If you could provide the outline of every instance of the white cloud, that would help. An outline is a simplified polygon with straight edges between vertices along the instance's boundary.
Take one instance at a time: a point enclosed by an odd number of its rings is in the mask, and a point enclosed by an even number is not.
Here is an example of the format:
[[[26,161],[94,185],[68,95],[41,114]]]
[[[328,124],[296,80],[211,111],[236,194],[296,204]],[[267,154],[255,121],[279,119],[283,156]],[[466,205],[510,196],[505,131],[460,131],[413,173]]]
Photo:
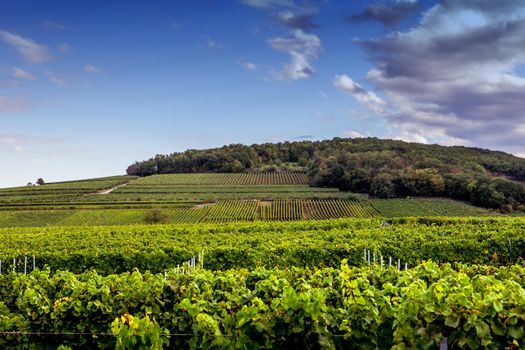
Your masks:
[[[99,73],[103,72],[103,70],[91,64],[88,64],[84,66],[83,70],[87,73]]]
[[[384,113],[384,108],[386,104],[382,99],[373,92],[367,91],[359,84],[354,81],[346,75],[336,75],[333,82],[334,86],[340,90],[345,92],[351,95],[362,105],[368,109],[374,112],[379,113]]]
[[[241,60],[237,60],[237,63],[243,68],[248,71],[250,71],[252,72],[257,70],[257,65],[251,62],[247,61],[243,59],[239,59]]]
[[[31,108],[33,106],[30,102],[23,98],[4,95],[0,95],[0,113],[4,113],[21,112],[25,111]]]
[[[300,29],[292,30],[292,35],[289,37],[278,37],[269,39],[268,42],[272,48],[288,53],[291,57],[291,61],[289,63],[285,64],[281,71],[277,74],[277,78],[288,80],[308,79],[315,72],[310,61],[318,59],[322,49],[321,41],[317,35],[306,33]]]
[[[13,77],[17,79],[26,80],[36,80],[36,77],[32,74],[22,69],[15,67],[14,66],[12,70],[13,72]]]
[[[317,28],[319,26],[314,22],[314,18],[318,13],[318,9],[314,7],[299,7],[291,9],[289,8],[280,11],[272,16],[276,21],[290,28],[294,29],[298,29],[305,30]]]
[[[408,142],[412,142],[421,143],[425,144],[429,142],[427,138],[426,137],[422,135],[417,133],[403,132],[402,134],[395,136],[392,137],[392,139],[397,140]]]
[[[39,44],[28,38],[25,38],[16,34],[1,30],[0,33],[0,39],[1,39],[8,44],[14,47],[25,59],[31,63],[40,63],[51,60],[52,57],[47,46]]]
[[[346,131],[343,133],[343,137],[356,138],[361,138],[366,137],[366,136],[359,132],[354,130],[348,130],[350,131]]]
[[[293,81],[310,78],[314,73],[312,62],[318,59],[322,51],[322,44],[320,39],[316,34],[307,33],[307,31],[318,27],[314,20],[319,11],[314,1],[310,1],[306,0],[299,3],[293,0],[240,0],[241,3],[248,5],[263,11],[272,19],[282,26],[290,29],[288,36],[280,36],[267,39],[268,43],[273,49],[287,53],[290,57],[289,63],[284,64],[280,71],[272,70],[273,79]],[[257,34],[261,28],[257,27],[253,34]]]

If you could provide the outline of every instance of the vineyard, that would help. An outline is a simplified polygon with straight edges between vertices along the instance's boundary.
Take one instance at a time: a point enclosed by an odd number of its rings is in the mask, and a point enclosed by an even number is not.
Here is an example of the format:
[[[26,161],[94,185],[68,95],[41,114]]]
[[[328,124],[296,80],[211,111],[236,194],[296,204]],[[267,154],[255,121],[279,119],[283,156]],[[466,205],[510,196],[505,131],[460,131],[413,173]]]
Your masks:
[[[186,174],[156,175],[145,178],[113,177],[0,190],[0,328],[0,347],[7,349],[201,349],[303,348],[308,349],[410,349],[469,348],[512,349],[525,348],[525,293],[524,286],[525,219],[491,215],[491,212],[445,198],[374,199],[329,188],[310,188],[305,173],[244,173],[240,174]]]
[[[106,207],[121,208],[154,205],[199,203],[223,200],[236,200],[302,198],[307,199],[323,198],[327,199],[348,198],[350,194],[331,188],[315,188],[308,185],[307,176],[303,173],[243,173],[239,174],[186,174],[158,175],[145,178],[139,178],[128,176],[121,176],[88,180],[46,184],[42,186],[34,186],[0,189],[0,210],[55,209],[65,209],[93,207],[98,205]],[[112,190],[108,193],[101,195],[105,190]]]
[[[146,186],[179,186],[183,185],[187,186],[202,185],[208,186],[219,185],[229,186],[250,185],[308,185],[309,180],[305,173],[293,172],[286,172],[282,173],[213,173],[191,174],[175,174],[157,175],[141,178],[133,183],[133,186],[141,187]]]
[[[124,225],[141,224],[151,208],[161,208],[168,223],[190,223],[205,222],[214,223],[238,221],[287,221],[361,217],[438,216],[442,215],[461,216],[486,215],[490,212],[466,204],[446,199],[396,199],[380,200],[343,192],[333,188],[317,188],[308,186],[308,179],[305,173],[293,173],[183,174],[157,175],[141,178],[122,176],[56,183],[34,186],[0,189],[0,227],[63,226],[90,225]]]
[[[126,183],[137,178],[133,176],[113,176],[115,177],[100,178],[84,180],[55,183],[51,183],[40,186],[30,186],[0,189],[0,206],[8,206],[14,204],[49,203],[62,202],[81,201],[88,196],[99,191],[115,187]]]
[[[488,215],[487,211],[454,201],[445,199],[359,200],[331,199],[277,199],[273,200],[221,200],[216,202],[198,203],[173,202],[169,203],[129,203],[116,206],[107,206],[102,204],[58,207],[53,205],[51,209],[44,207],[21,210],[0,210],[0,227],[74,226],[105,225],[126,225],[143,224],[148,213],[155,207],[165,215],[165,223],[215,223],[245,221],[276,221],[315,220],[345,218],[396,217],[412,215],[417,216],[465,216]]]
[[[0,347],[7,349],[31,348],[40,349],[114,348],[119,349],[246,348],[406,349],[411,348],[437,349],[444,345],[454,348],[523,349],[525,322],[525,269],[521,264],[525,251],[525,221],[520,218],[428,218],[350,219],[315,221],[202,224],[17,228],[1,229],[0,258]],[[275,221],[281,212],[304,215],[314,212],[320,201],[309,201],[305,207],[298,199],[258,205],[257,201],[235,201],[203,206],[197,210],[216,211],[209,217],[217,221],[230,220],[229,213],[241,210],[249,221],[262,207]],[[346,212],[355,208],[331,201],[329,210]],[[187,262],[199,256],[196,264]]]
[[[444,344],[453,348],[482,349],[520,349],[524,347],[525,308],[524,269],[521,265],[509,267],[421,264],[406,271],[380,267],[352,268],[343,261],[339,268],[323,268],[267,269],[215,271],[199,270],[183,274],[175,269],[163,274],[133,272],[104,277],[94,272],[83,273],[36,271],[28,275],[9,274],[0,276],[0,292],[4,295],[1,306],[0,345],[7,349],[30,344],[32,348],[115,348],[119,349],[282,348],[369,349],[437,349]]]
[[[374,199],[372,202],[372,206],[385,217],[416,216],[431,216],[435,215],[446,216],[461,216],[480,215],[487,214],[486,210],[480,208],[476,208],[470,205],[448,199],[430,198],[414,198],[410,199]]]
[[[0,229],[0,235],[9,238],[0,244],[0,258],[4,271],[12,270],[13,259],[17,260],[16,271],[22,271],[24,258],[35,256],[38,268],[46,264],[55,269],[66,269],[76,272],[82,272],[90,268],[106,273],[130,271],[134,268],[159,272],[183,262],[203,251],[206,256],[204,267],[211,269],[239,268],[307,266],[311,267],[328,266],[337,267],[342,259],[347,259],[350,264],[358,266],[363,264],[363,250],[368,249],[377,257],[397,259],[412,266],[423,260],[432,260],[437,262],[488,263],[509,264],[519,262],[525,253],[525,220],[518,218],[401,218],[397,219],[347,219],[320,221],[274,222],[210,224],[146,225],[95,227],[56,227]]]

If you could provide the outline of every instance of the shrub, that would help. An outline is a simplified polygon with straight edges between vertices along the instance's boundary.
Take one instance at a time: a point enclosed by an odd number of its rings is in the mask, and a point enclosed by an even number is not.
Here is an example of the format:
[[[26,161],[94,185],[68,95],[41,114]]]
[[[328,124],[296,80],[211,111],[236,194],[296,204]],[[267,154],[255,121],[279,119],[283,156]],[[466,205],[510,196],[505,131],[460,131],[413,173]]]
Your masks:
[[[146,214],[144,219],[145,223],[150,224],[158,224],[167,223],[171,220],[169,220],[169,215],[160,209],[156,208],[156,209],[149,210]]]

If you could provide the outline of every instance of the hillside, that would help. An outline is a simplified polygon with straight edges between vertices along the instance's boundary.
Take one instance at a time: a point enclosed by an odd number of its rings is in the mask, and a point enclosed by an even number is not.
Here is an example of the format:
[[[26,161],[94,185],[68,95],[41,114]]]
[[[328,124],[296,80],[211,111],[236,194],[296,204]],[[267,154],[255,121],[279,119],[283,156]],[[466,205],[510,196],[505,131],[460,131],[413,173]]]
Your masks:
[[[417,216],[462,216],[487,215],[491,212],[456,201],[442,198],[370,199],[365,196],[341,191],[336,188],[309,187],[307,174],[299,172],[280,173],[234,173],[164,174],[138,178],[133,176],[120,176],[4,189],[0,189],[0,227],[75,226],[106,225],[128,225],[150,223],[216,223],[246,221],[262,221],[266,222],[349,218]]]
[[[235,144],[213,149],[195,150],[156,156],[147,160],[130,165],[127,170],[128,175],[145,176],[157,174],[218,172],[219,173],[308,171],[309,183],[316,187],[330,187],[352,192],[363,193],[380,198],[403,198],[408,196],[431,197],[446,197],[469,202],[475,205],[508,212],[525,210],[525,160],[503,152],[458,146],[449,147],[437,145],[429,145],[373,138],[361,138],[353,139],[335,138],[331,140],[256,144],[250,146]]]

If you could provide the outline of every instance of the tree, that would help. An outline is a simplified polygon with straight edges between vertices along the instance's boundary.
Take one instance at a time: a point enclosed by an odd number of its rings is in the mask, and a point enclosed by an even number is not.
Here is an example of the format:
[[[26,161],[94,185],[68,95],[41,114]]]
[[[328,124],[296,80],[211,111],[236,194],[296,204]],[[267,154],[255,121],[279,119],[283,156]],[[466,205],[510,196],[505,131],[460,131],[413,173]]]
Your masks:
[[[396,194],[395,186],[393,182],[394,177],[387,173],[381,173],[373,178],[371,185],[371,194],[377,197],[382,198],[395,198]]]
[[[160,209],[158,207],[147,212],[144,219],[145,223],[150,224],[159,224],[168,223],[170,220],[169,215]]]
[[[36,182],[38,185],[44,185],[45,183],[43,179],[44,178],[38,178]]]

